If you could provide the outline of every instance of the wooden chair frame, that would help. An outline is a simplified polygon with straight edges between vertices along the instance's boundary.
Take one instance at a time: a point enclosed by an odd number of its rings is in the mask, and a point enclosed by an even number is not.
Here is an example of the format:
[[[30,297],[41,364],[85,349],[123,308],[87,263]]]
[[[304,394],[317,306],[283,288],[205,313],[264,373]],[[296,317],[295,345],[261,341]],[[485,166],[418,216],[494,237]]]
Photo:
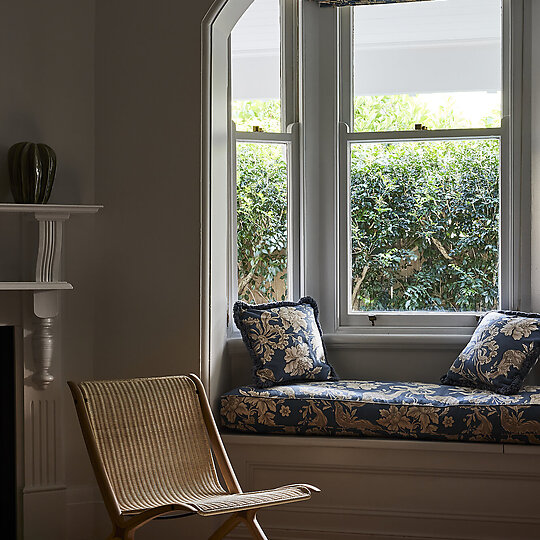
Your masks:
[[[77,383],[69,381],[68,385],[72,393],[81,428],[90,459],[105,505],[113,526],[113,531],[107,540],[133,540],[136,530],[153,519],[190,516],[198,513],[197,509],[187,504],[174,504],[152,508],[132,514],[121,511],[99,450],[94,437],[90,419],[83,394]],[[215,463],[225,484],[226,491],[230,494],[239,494],[243,493],[235,474],[227,454],[214,419],[203,384],[196,375],[190,373],[189,377],[195,384],[203,417]],[[260,508],[241,511],[230,510],[228,519],[210,536],[209,540],[221,540],[241,523],[246,524],[254,540],[268,540],[257,520],[256,513]],[[321,491],[312,485],[301,484],[308,492],[307,499],[314,492]],[[272,504],[264,504],[262,508]],[[285,502],[296,502],[293,500]]]

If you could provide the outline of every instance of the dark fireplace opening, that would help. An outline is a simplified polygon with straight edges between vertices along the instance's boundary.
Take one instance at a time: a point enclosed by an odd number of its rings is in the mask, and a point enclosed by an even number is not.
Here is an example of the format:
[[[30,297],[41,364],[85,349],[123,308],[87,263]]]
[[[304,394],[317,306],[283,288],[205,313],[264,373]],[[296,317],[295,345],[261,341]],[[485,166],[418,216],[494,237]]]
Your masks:
[[[3,374],[0,395],[1,440],[2,454],[0,469],[0,474],[2,489],[2,528],[4,537],[15,539],[17,534],[17,511],[16,504],[17,496],[16,473],[16,422],[15,399],[15,357],[14,328],[10,326],[0,326],[0,363]]]

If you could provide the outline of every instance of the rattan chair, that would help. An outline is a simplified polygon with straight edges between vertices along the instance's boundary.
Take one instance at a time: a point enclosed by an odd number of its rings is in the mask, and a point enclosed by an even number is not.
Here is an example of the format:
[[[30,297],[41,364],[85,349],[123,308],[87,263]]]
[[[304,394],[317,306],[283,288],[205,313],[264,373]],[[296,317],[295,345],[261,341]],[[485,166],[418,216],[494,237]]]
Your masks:
[[[245,523],[256,540],[267,539],[256,519],[257,509],[309,499],[317,488],[304,484],[295,484],[268,490],[243,493],[230,463],[212,415],[202,383],[195,375],[122,380],[68,383],[73,395],[83,435],[98,483],[114,529],[108,540],[132,540],[135,530],[154,518],[231,514],[209,539],[214,540],[222,539],[240,523]],[[216,465],[224,482],[224,487],[218,477]]]

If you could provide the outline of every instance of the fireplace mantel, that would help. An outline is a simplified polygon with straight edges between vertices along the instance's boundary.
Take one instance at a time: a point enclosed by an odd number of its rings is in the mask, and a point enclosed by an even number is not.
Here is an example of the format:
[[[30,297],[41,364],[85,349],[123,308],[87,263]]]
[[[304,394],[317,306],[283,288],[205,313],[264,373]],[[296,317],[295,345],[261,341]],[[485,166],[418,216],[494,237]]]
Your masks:
[[[84,214],[95,214],[101,209],[101,205],[20,204],[8,203],[0,203],[0,213],[9,213],[25,215],[35,220],[38,228],[38,236],[37,249],[34,255],[35,265],[33,272],[34,281],[0,281],[0,291],[29,291],[33,296],[33,307],[36,320],[33,339],[34,361],[35,371],[32,379],[38,388],[44,389],[53,381],[53,377],[49,372],[52,363],[54,348],[54,322],[59,313],[59,291],[73,289],[72,285],[62,279],[61,270],[62,264],[63,232],[64,223],[73,215]]]

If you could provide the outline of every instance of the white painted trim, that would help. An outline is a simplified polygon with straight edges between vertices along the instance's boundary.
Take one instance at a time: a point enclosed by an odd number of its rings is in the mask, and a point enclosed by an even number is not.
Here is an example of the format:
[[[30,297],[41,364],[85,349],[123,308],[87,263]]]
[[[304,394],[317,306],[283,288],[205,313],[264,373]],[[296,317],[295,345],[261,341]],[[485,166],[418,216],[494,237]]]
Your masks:
[[[474,329],[471,328],[469,333],[462,333],[462,328],[456,328],[460,333],[449,334],[451,333],[442,334],[440,328],[430,328],[432,333],[426,333],[422,327],[422,333],[418,333],[418,328],[399,328],[393,333],[386,329],[377,329],[378,333],[372,332],[366,333],[364,329],[357,328],[357,333],[341,333],[325,334],[323,337],[325,345],[331,349],[385,349],[408,350],[438,350],[461,349],[469,342]],[[238,331],[227,340],[227,346],[229,353],[229,357],[245,353],[245,347]]]
[[[212,73],[212,25],[217,15],[227,0],[216,0],[204,17],[201,24],[201,156],[200,203],[200,273],[199,277],[200,287],[200,369],[200,376],[207,390],[209,389],[209,372],[210,326],[209,322],[210,314],[210,247],[211,243],[210,232],[210,195],[211,143],[211,123],[212,97],[211,93]]]
[[[298,8],[298,1],[284,0],[280,0],[280,10],[281,44],[280,48],[281,60],[281,79],[280,83],[281,107],[281,116],[282,130],[286,132],[288,126],[298,122],[298,68],[298,21],[299,17]]]
[[[457,348],[461,349],[469,342],[473,329],[467,334],[444,334],[440,333],[441,328],[434,328],[428,329],[438,333],[429,334],[424,332],[426,329],[422,328],[423,333],[405,333],[407,331],[412,331],[417,332],[419,329],[403,328],[404,329],[397,328],[394,334],[387,329],[382,332],[377,333],[335,334],[325,334],[324,339],[325,343],[328,347],[336,349],[361,349],[365,348],[388,349],[426,350],[445,350],[453,348]]]
[[[216,163],[214,141],[222,138],[222,133],[217,133],[216,120],[216,112],[213,101],[214,90],[222,88],[225,93],[228,83],[228,66],[225,70],[225,75],[218,70],[224,66],[213,60],[215,52],[224,50],[232,27],[253,0],[244,0],[232,2],[225,0],[216,0],[204,17],[201,24],[201,86],[202,90],[201,139],[201,173],[200,242],[201,246],[200,259],[200,318],[201,322],[200,343],[200,375],[213,403],[221,390],[219,381],[212,380],[211,372],[216,365],[222,361],[222,349],[225,344],[227,308],[222,311],[217,307],[223,304],[227,294],[226,290],[219,290],[212,283],[216,276],[228,275],[228,259],[216,256],[215,251],[220,249],[220,243],[211,236],[217,218],[213,214],[213,206],[220,203],[213,192],[216,188],[214,177],[219,171],[225,170],[222,189],[228,189],[228,168]],[[225,121],[219,128],[224,131],[229,130]],[[217,334],[223,334],[223,344]],[[220,224],[225,231],[228,224]]]
[[[272,447],[284,447],[290,446],[294,447],[325,448],[381,449],[392,450],[414,451],[418,450],[438,452],[504,454],[505,447],[520,446],[524,448],[530,448],[530,453],[540,456],[540,446],[505,445],[494,443],[481,443],[445,441],[430,441],[366,438],[310,436],[280,435],[259,435],[222,433],[222,438],[225,445],[242,445]],[[330,467],[336,466],[335,462],[334,465],[326,464]]]
[[[291,136],[291,141],[288,147],[288,203],[287,220],[288,224],[287,255],[287,285],[288,299],[293,300],[300,297],[301,284],[300,269],[302,232],[301,227],[302,200],[301,196],[300,159],[300,126],[298,122],[287,125],[287,133]]]
[[[237,143],[241,143],[280,144],[287,143],[292,141],[292,137],[290,133],[254,132],[235,131],[235,139]]]
[[[384,132],[349,132],[345,133],[345,139],[348,143],[363,142],[389,142],[412,141],[424,141],[428,142],[434,140],[461,140],[499,138],[502,136],[503,132],[502,128],[472,128],[470,129],[427,130],[400,131]]]
[[[5,291],[29,291],[52,290],[72,290],[73,287],[70,283],[59,281],[41,282],[35,281],[37,282],[0,282],[0,290]]]
[[[44,204],[27,204],[5,203],[0,203],[0,213],[33,213],[37,216],[42,216],[49,219],[51,215],[61,214],[69,216],[71,214],[91,214],[97,212],[104,207],[101,205],[72,205]]]

